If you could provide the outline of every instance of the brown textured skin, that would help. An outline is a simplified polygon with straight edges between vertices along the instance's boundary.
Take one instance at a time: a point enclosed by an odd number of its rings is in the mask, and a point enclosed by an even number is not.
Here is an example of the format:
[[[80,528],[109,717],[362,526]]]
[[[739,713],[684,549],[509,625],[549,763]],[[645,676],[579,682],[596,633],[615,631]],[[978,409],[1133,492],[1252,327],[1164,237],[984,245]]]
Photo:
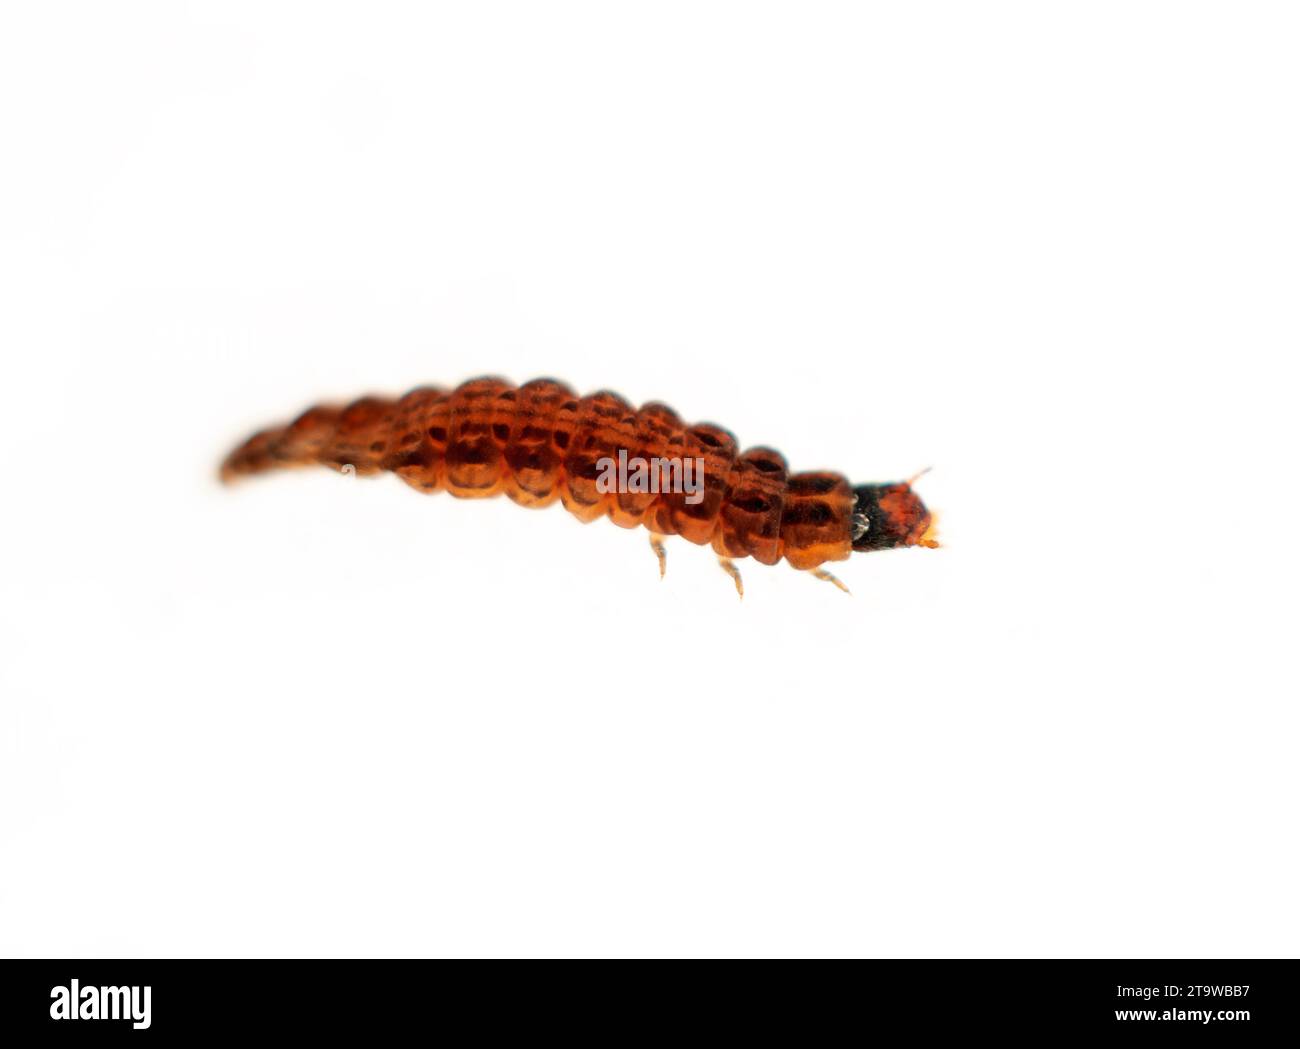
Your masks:
[[[854,494],[845,476],[828,472],[789,474],[785,459],[771,448],[757,447],[740,453],[734,435],[710,423],[687,426],[670,407],[652,402],[637,410],[618,395],[604,390],[579,399],[569,387],[550,379],[536,379],[517,388],[495,377],[473,379],[450,391],[422,386],[395,400],[367,396],[344,407],[314,406],[287,426],[260,431],[234,450],[221,466],[223,482],[279,468],[320,463],[366,475],[391,470],[416,489],[430,493],[445,490],[460,498],[483,498],[503,493],[522,506],[545,507],[557,499],[584,523],[605,516],[627,529],[643,525],[653,532],[681,537],[731,558],[751,557],[770,566],[783,558],[799,570],[849,558]],[[601,457],[616,458],[621,447],[632,458],[704,458],[703,500],[692,506],[683,493],[601,493],[596,489]]]

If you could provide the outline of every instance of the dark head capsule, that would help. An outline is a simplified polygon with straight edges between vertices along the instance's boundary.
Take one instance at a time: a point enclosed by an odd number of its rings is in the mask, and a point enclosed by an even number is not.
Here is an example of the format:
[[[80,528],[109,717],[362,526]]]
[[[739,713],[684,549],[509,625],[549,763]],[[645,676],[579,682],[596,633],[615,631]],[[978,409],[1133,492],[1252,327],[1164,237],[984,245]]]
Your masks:
[[[934,517],[907,481],[897,483],[860,485],[854,489],[855,502],[852,519],[852,550],[861,552],[917,545],[932,548],[938,547]]]

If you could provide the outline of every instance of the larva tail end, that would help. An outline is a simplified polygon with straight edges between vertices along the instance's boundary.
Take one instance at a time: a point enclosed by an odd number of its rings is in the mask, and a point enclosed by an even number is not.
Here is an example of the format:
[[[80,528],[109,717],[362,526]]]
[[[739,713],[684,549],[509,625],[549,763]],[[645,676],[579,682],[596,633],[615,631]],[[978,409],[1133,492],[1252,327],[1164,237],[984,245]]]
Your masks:
[[[222,484],[229,485],[243,478],[268,471],[286,464],[274,454],[274,447],[285,431],[281,428],[258,432],[231,452],[221,464],[218,475]]]

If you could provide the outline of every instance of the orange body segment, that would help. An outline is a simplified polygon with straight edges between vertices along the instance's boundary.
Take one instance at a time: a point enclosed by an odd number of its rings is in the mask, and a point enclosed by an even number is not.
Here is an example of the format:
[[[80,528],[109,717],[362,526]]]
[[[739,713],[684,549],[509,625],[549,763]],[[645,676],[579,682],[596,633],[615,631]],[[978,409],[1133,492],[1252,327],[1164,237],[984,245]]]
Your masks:
[[[513,397],[515,392],[503,379],[483,378],[464,383],[452,393],[445,460],[447,490],[461,499],[491,497],[501,491],[505,474],[503,453],[508,440],[509,419],[513,414],[513,404],[501,399],[507,392]]]

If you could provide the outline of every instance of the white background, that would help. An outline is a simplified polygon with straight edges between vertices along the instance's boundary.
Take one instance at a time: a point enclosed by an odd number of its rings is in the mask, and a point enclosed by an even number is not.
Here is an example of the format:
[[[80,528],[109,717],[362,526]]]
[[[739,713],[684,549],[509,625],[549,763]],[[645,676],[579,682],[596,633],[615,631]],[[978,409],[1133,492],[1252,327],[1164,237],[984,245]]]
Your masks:
[[[4,505],[0,526],[0,951],[12,955],[450,955],[1294,956],[1300,948],[1297,738],[1296,294],[1300,275],[1299,25],[1293,4],[1132,3],[241,4],[6,4],[0,17],[0,415]],[[934,468],[920,488],[940,514],[945,548],[870,554],[836,567],[852,598],[794,571],[746,563],[743,603],[707,550],[672,542],[663,583],[643,534],[492,501],[422,498],[391,477],[362,481],[313,470],[221,489],[214,468],[231,443],[314,402],[487,373],[659,399],[785,452],[796,469],[836,468],[862,483]]]

